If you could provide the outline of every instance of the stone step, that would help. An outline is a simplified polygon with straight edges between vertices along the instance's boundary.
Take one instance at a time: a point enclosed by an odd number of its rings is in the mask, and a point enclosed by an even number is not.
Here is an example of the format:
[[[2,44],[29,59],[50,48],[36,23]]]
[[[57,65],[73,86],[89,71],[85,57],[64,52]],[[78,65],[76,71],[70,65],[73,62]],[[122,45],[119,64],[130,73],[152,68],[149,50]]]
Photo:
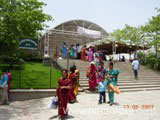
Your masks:
[[[132,86],[130,87],[135,86],[149,85],[159,85],[160,87],[160,82],[158,83],[149,83],[151,84],[147,83],[118,83],[118,86],[121,87],[127,87]],[[90,85],[88,83],[84,83],[79,85],[82,87],[88,87]]]
[[[131,79],[118,79],[118,81],[148,81],[146,82],[151,81],[160,81],[160,79],[144,79],[146,80],[140,79],[136,80],[133,78]],[[87,77],[86,79],[80,79],[80,81],[88,81]]]
[[[138,85],[136,86],[119,86],[120,90],[125,89],[131,89],[144,88],[144,89],[147,88],[153,88],[160,87],[160,85]],[[80,87],[85,90],[90,88],[87,86],[83,87]]]
[[[149,91],[156,90],[160,90],[160,87],[155,87],[157,88],[144,88],[130,89],[121,89],[120,92],[130,92],[143,91]],[[88,90],[87,88],[86,90],[83,90],[87,93],[94,93],[98,94],[98,91],[97,90],[93,92]],[[121,95],[120,93],[119,95]]]
[[[144,83],[148,84],[155,83],[160,83],[160,81],[140,81],[134,80],[136,81],[118,81],[118,83],[124,83],[122,84],[133,83],[133,84],[136,83]],[[84,84],[88,83],[88,79],[87,81],[79,81],[80,84]]]

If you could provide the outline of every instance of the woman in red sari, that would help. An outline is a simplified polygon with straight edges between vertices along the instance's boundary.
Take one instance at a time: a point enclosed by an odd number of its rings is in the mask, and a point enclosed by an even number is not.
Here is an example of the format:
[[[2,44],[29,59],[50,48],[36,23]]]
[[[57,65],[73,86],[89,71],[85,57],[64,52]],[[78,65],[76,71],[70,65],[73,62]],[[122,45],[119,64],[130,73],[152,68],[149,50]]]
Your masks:
[[[84,46],[81,50],[81,60],[86,61],[85,53],[86,49],[86,46]]]
[[[62,78],[59,79],[58,84],[57,92],[58,100],[58,110],[59,120],[62,120],[62,117],[65,117],[68,113],[67,105],[69,100],[69,96],[68,94],[71,88],[71,84],[72,85],[70,80],[68,78],[68,71],[64,69],[63,71],[62,69]]]
[[[94,91],[96,88],[96,84],[97,86],[96,81],[96,76],[97,70],[95,65],[94,62],[91,62],[91,63],[87,71],[87,75],[86,75],[88,79],[89,77],[89,87],[91,91]]]
[[[74,89],[76,88],[77,80],[77,76],[75,72],[75,68],[74,65],[70,67],[70,72],[68,76],[68,77],[71,81],[72,85],[70,90],[69,93],[69,101],[70,103],[74,103],[76,100],[76,95],[74,93]]]

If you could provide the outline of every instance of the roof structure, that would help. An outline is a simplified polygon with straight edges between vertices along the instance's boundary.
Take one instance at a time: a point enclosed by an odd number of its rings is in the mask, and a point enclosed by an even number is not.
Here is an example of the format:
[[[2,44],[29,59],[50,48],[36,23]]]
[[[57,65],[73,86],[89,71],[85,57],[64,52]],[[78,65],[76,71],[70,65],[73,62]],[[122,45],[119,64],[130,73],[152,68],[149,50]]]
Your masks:
[[[71,21],[67,21],[60,24],[53,28],[52,30],[59,30],[68,31],[77,32],[77,28],[78,26],[82,27],[86,29],[97,31],[100,31],[103,36],[108,36],[108,34],[105,29],[104,29],[95,23],[85,20],[69,20]]]

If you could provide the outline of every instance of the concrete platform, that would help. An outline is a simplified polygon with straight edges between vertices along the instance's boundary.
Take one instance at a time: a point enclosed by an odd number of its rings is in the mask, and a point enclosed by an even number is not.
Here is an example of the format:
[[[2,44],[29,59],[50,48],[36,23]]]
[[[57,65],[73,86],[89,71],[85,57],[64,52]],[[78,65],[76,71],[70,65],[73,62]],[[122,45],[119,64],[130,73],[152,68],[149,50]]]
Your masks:
[[[69,111],[69,115],[68,120],[160,120],[160,103],[159,105],[160,97],[160,91],[142,91],[140,92],[128,92],[122,93],[119,95],[115,95],[115,103],[113,106],[109,106],[109,104],[104,104],[98,105],[98,100],[99,96],[97,93],[89,94],[83,92],[79,94],[77,99],[78,101],[77,103],[68,105]],[[51,98],[52,97],[48,97],[46,98],[36,99],[24,101],[20,101],[12,102],[9,106],[3,105],[5,106],[0,105],[0,120],[57,120],[57,110],[52,110],[48,109],[48,104]],[[108,100],[108,95],[107,97],[107,102]]]

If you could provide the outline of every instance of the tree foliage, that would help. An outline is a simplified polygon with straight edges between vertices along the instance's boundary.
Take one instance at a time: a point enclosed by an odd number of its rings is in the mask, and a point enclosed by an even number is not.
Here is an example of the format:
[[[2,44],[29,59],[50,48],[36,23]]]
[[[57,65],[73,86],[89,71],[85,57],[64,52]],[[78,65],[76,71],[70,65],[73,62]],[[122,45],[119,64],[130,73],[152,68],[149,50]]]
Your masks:
[[[46,4],[42,2],[40,2],[37,0],[0,0],[0,51],[1,57],[3,56],[4,58],[4,55],[8,57],[13,57],[17,56],[18,43],[18,39],[22,37],[37,38],[40,36],[40,31],[46,28],[45,22],[50,20],[52,19],[51,16],[48,15],[44,13],[43,12],[42,7]]]
[[[118,41],[123,42],[124,42],[136,45],[142,45],[140,46],[146,45],[144,46],[148,45],[149,46],[154,45],[156,49],[158,43],[160,43],[160,9],[156,8],[157,12],[157,15],[152,17],[153,18],[149,19],[148,23],[144,25],[136,27],[128,26],[130,25],[124,25],[126,26],[122,29],[121,29],[113,30],[115,31],[111,34],[114,36],[115,36]]]

